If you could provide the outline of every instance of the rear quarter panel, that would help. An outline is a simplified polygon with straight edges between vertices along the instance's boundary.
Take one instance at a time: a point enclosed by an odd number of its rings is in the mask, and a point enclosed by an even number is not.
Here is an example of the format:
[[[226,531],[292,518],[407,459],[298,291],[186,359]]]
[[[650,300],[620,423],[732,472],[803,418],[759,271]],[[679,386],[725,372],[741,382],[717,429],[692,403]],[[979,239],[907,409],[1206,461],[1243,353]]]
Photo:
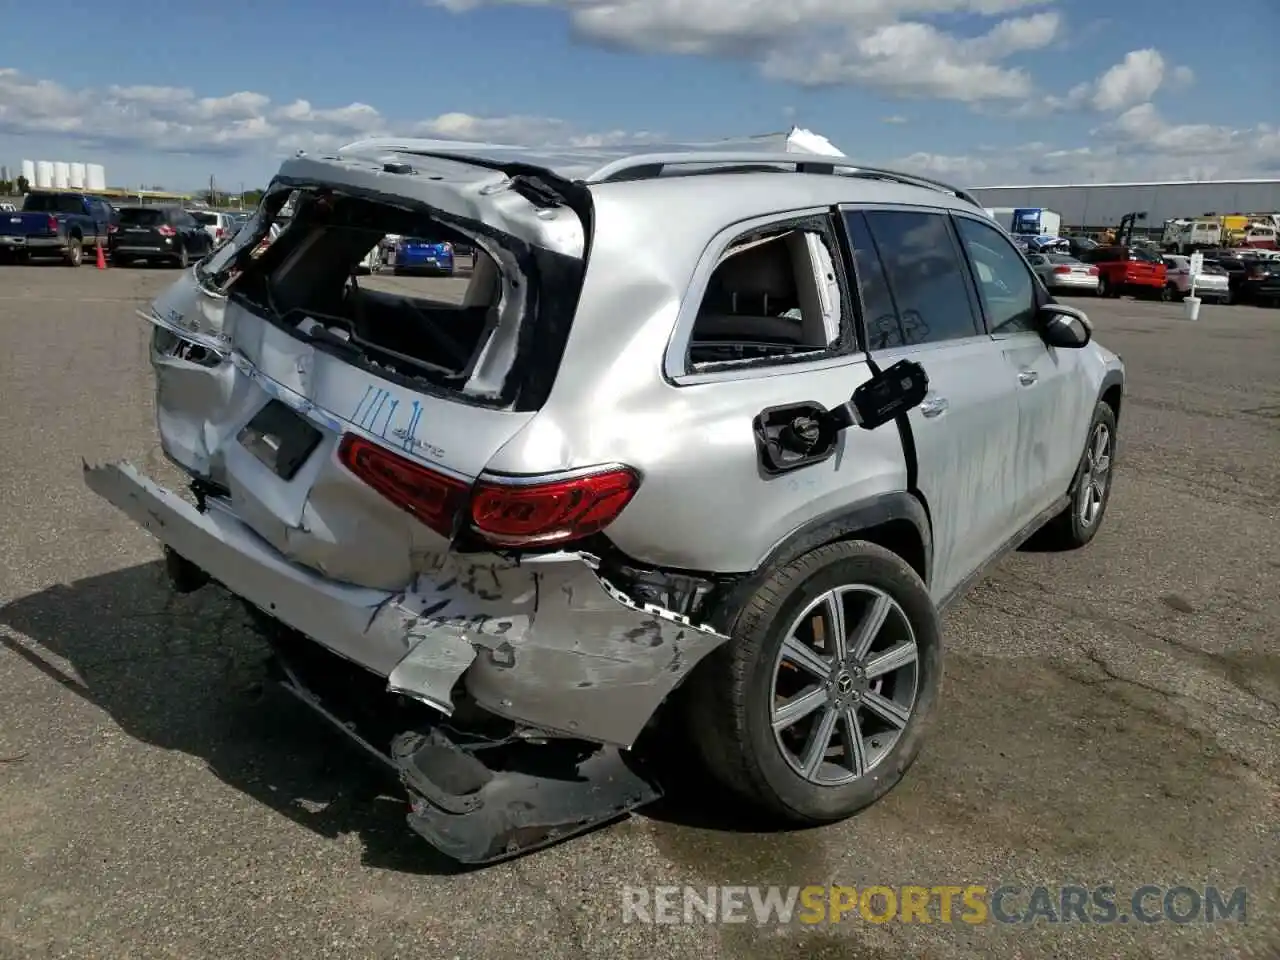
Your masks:
[[[830,408],[845,401],[871,375],[863,357],[849,357],[819,365],[780,365],[702,383],[678,385],[664,376],[664,357],[698,262],[725,221],[698,217],[697,184],[692,182],[682,230],[670,230],[671,207],[647,212],[642,203],[612,204],[604,191],[596,199],[596,223],[587,278],[555,386],[544,409],[491,460],[490,469],[516,473],[553,472],[613,463],[629,464],[644,475],[638,494],[606,532],[622,551],[642,562],[691,570],[737,572],[754,569],[783,538],[810,520],[881,493],[906,488],[906,468],[900,436],[892,423],[875,431],[847,430],[830,460],[772,479],[760,471],[752,421],[767,407],[813,400]]]

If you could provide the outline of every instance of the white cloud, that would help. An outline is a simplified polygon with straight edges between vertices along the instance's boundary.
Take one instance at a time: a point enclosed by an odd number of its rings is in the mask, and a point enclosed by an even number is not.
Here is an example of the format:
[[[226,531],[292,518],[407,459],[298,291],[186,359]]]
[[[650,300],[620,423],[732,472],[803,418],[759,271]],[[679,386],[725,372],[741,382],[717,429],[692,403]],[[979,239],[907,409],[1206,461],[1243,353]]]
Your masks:
[[[262,155],[331,149],[358,138],[387,134],[520,143],[524,144],[591,145],[652,139],[654,134],[620,131],[582,132],[563,120],[532,116],[479,117],[451,111],[431,118],[398,122],[387,118],[371,105],[360,103],[322,109],[303,99],[278,104],[259,92],[241,91],[215,97],[201,96],[189,88],[162,86],[109,86],[102,89],[72,89],[50,80],[29,77],[12,68],[0,68],[0,135],[60,137],[91,146],[138,148],[171,153],[248,154]]]
[[[1169,69],[1163,55],[1152,47],[1128,52],[1125,57],[1092,80],[1076,84],[1063,96],[1052,95],[1027,101],[1013,111],[1016,116],[1033,116],[1042,111],[1078,110],[1086,108],[1105,113],[1116,113],[1150,101],[1160,89],[1185,89],[1195,83],[1195,73],[1190,67],[1182,65]]]
[[[1135,181],[1234,178],[1273,176],[1280,172],[1280,129],[1265,123],[1241,129],[1202,123],[1171,124],[1151,103],[1134,106],[1092,131],[1090,143],[1060,147],[1037,141],[1010,148],[992,149],[966,154],[917,153],[899,158],[892,164],[968,186],[1022,183]]]
[[[756,62],[766,76],[808,86],[865,85],[899,96],[929,97],[970,103],[1024,98],[1033,92],[1034,82],[1025,71],[1000,65],[1014,54],[1045,47],[1057,39],[1062,21],[1056,12],[1046,11],[1002,20],[981,36],[965,37],[947,32],[927,20],[940,16],[968,14],[991,18],[1048,5],[1047,0],[719,0],[427,0],[457,13],[490,4],[564,9],[577,36],[600,44],[649,52],[742,57]]]
[[[1165,77],[1165,65],[1163,56],[1154,49],[1148,48],[1129,52],[1122,62],[1110,68],[1097,79],[1092,99],[1095,108],[1102,111],[1120,110],[1149,100],[1160,87]]]

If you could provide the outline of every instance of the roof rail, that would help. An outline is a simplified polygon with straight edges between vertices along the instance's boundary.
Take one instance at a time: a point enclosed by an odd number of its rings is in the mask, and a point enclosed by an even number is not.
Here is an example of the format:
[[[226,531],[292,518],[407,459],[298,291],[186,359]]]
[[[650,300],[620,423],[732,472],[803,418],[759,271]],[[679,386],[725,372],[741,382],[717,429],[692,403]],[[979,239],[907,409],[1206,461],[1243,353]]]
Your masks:
[[[693,151],[692,152],[640,154],[615,160],[598,169],[584,179],[589,183],[653,178],[660,176],[666,167],[678,165],[698,165],[721,166],[733,164],[774,166],[783,164],[793,166],[798,173],[814,173],[885,180],[945,192],[981,208],[981,205],[971,193],[949,184],[929,178],[878,167],[865,166],[841,156],[792,152],[737,151],[733,152]]]

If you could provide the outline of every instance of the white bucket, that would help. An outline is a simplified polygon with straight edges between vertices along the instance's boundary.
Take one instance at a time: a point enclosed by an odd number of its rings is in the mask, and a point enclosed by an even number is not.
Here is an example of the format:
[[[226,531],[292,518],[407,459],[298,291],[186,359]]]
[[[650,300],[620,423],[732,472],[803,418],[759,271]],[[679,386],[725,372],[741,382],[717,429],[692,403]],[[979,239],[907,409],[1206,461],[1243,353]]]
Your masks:
[[[1199,315],[1202,299],[1198,297],[1189,296],[1183,299],[1187,319],[1193,321],[1197,320]]]

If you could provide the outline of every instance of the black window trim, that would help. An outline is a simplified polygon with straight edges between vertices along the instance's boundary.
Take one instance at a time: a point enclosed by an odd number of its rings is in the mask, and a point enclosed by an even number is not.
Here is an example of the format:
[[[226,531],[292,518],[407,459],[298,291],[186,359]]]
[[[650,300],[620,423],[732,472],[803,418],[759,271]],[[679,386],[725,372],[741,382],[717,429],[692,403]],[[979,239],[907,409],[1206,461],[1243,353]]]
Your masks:
[[[997,331],[992,328],[992,321],[981,293],[980,282],[975,268],[967,252],[963,247],[963,239],[959,233],[958,219],[964,218],[991,229],[1005,240],[1008,245],[1022,260],[1031,279],[1034,296],[1033,306],[1037,310],[1048,302],[1050,296],[1043,282],[1029,262],[1026,255],[993,224],[988,220],[966,212],[952,210],[951,214],[952,226],[955,239],[961,248],[961,254],[969,280],[970,293],[971,299],[976,299],[985,334],[992,337],[1016,336],[1029,333],[1039,336],[1034,329],[1026,330]]]
[[[981,327],[968,336],[906,344],[875,350],[875,354],[896,354],[902,351],[932,349],[989,337],[985,312],[973,284],[972,270],[952,219],[959,212],[944,206],[886,203],[849,202],[836,205],[836,219],[844,233],[843,216],[851,214],[863,215],[875,212],[895,212],[938,215],[944,219],[954,254],[960,261],[964,274],[970,278],[966,286],[971,315]],[[893,308],[901,324],[901,315],[896,294],[868,220],[868,234],[876,247],[875,251]],[[870,344],[869,334],[865,327],[859,288],[856,282],[850,285],[851,295],[858,296],[859,343]],[[853,276],[852,248],[847,236],[843,236],[849,258],[847,270]],[[874,352],[867,349],[868,356]]]

